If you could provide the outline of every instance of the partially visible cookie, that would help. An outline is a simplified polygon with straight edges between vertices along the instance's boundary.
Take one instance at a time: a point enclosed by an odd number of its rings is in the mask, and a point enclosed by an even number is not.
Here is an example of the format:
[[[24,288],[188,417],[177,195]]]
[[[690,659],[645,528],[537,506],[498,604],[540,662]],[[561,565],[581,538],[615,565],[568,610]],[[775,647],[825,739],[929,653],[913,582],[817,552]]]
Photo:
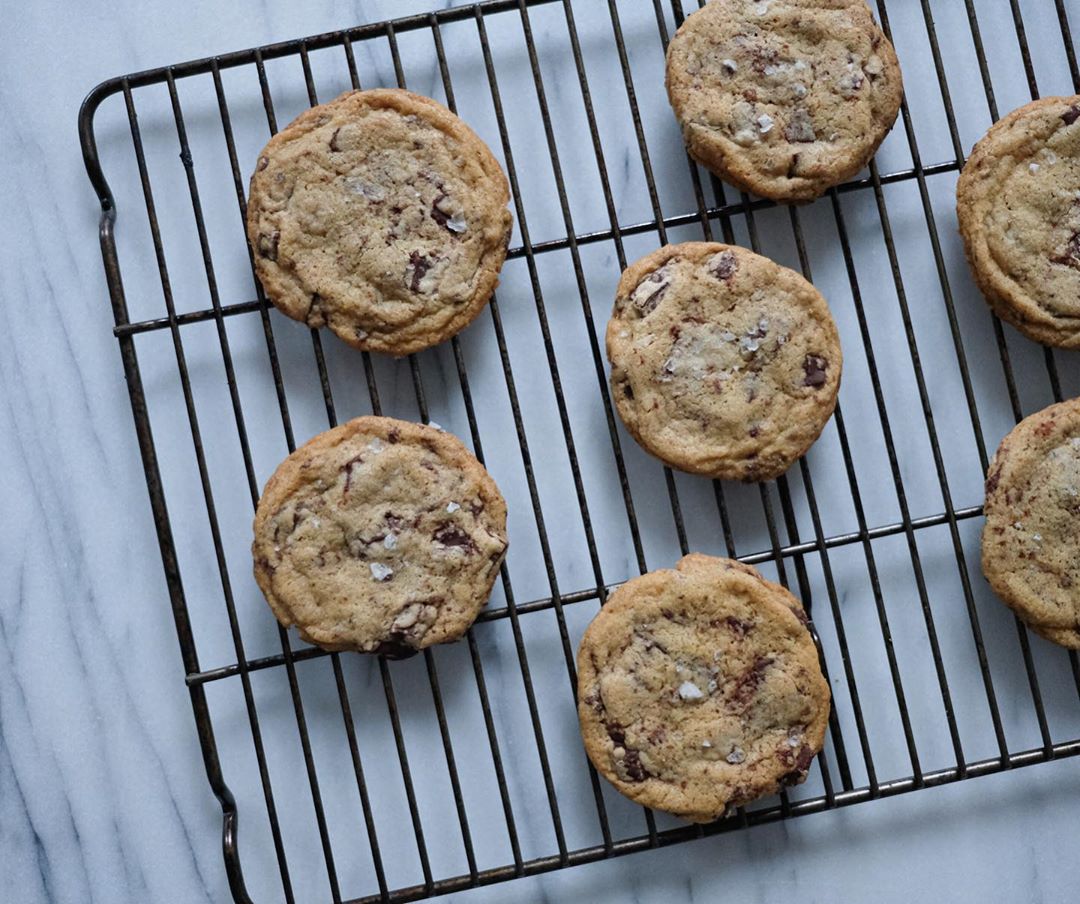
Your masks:
[[[736,186],[768,198],[791,201],[808,201],[857,173],[868,162],[896,120],[903,94],[901,71],[892,46],[877,26],[864,0],[714,0],[687,18],[670,41],[667,57],[667,92],[690,154],[703,165]]]
[[[314,327],[326,326],[353,347],[397,355],[412,353],[448,339],[473,320],[494,293],[511,229],[507,180],[488,147],[462,120],[433,100],[398,88],[350,92],[303,113],[271,139],[260,155],[250,187],[246,222],[257,274],[270,300],[286,315]]]
[[[1080,96],[1045,98],[1021,107],[994,124],[974,148],[957,182],[957,213],[966,253],[978,285],[996,314],[1031,339],[1046,345],[1080,349],[1080,118]]]
[[[982,570],[996,593],[1033,631],[1062,646],[1080,650],[1080,429],[1080,400],[1074,399],[1051,406],[1022,420],[1003,440],[991,464],[986,482],[985,523],[982,538]]]
[[[612,388],[618,412],[630,432],[646,450],[676,468],[708,476],[749,481],[771,479],[781,474],[814,443],[835,408],[843,364],[838,333],[824,298],[798,273],[741,247],[694,242],[665,246],[631,265],[622,275],[606,337]]]
[[[619,586],[587,629],[578,652],[578,709],[585,749],[597,770],[631,800],[698,822],[714,821],[729,809],[804,780],[812,760],[822,747],[830,710],[830,695],[800,603],[782,587],[762,578],[755,569],[735,561],[694,554],[682,558],[674,569],[648,573]]]
[[[268,482],[256,510],[253,548],[255,578],[277,619],[287,627],[295,624],[304,639],[330,650],[355,650],[399,657],[463,636],[485,604],[507,548],[505,503],[490,475],[457,438],[438,429],[383,417],[360,417],[316,436],[282,462]]]

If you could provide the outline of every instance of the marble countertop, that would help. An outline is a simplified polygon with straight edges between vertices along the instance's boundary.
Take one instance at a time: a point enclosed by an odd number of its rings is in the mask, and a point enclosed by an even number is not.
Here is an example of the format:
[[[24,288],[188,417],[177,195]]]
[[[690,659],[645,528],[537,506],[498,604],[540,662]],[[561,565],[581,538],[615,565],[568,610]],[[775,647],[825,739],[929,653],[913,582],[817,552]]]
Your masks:
[[[94,84],[117,74],[430,9],[436,0],[66,3],[50,0],[7,8],[0,75],[0,486],[8,508],[0,527],[0,882],[11,902],[229,902],[221,851],[221,811],[207,783],[176,639],[97,242],[99,207],[84,172],[76,131],[77,106]],[[1069,759],[452,895],[463,902],[550,901],[1074,901],[1080,874],[1075,848],[1080,761]],[[498,304],[543,522],[535,516],[492,319],[484,316],[460,340],[488,463],[511,503],[513,593],[519,603],[611,583],[675,560],[681,548],[661,470],[619,432],[643,548],[635,554],[583,316],[601,330],[619,265],[611,241],[582,245],[585,312],[569,251],[540,255],[535,275],[520,258],[507,264]],[[872,190],[844,194],[842,206],[911,518],[943,512],[946,488],[957,511],[981,503],[981,446],[991,451],[1014,421],[990,319],[966,272],[950,208],[955,166],[927,178],[926,207],[913,179],[883,189],[901,273],[893,275]],[[1040,746],[1016,626],[978,574],[978,517],[960,521],[955,547],[945,526],[920,529],[917,548],[966,760],[991,758],[996,750],[957,563],[966,570],[1010,750]],[[201,668],[236,662],[169,330],[154,330],[136,341]],[[856,786],[867,780],[838,651],[837,612],[843,620],[879,779],[911,775],[862,545],[848,543],[829,552],[835,600],[817,552],[805,561]],[[230,583],[248,658],[282,653],[245,561],[251,502],[215,325],[206,321],[182,329]],[[798,212],[813,274],[836,313],[847,358],[841,399],[867,523],[886,526],[902,519],[833,211],[825,200]],[[901,534],[871,544],[923,770],[955,766],[910,553]],[[556,852],[508,618],[480,624],[476,633],[525,859]],[[580,752],[557,620],[549,609],[521,619],[568,847],[597,844],[594,801]],[[329,900],[289,689],[279,667],[251,677],[297,900]],[[517,12],[487,26],[532,243],[567,235]],[[345,897],[376,891],[331,672],[322,658],[296,668]],[[614,46],[608,3],[573,2],[619,223],[649,223],[653,207]],[[211,303],[167,91],[160,86],[134,91],[177,310],[203,310]],[[222,305],[254,297],[213,84],[208,77],[178,81]],[[530,13],[576,233],[607,229],[608,220],[560,3]],[[421,882],[378,666],[343,658],[390,885]],[[390,666],[435,877],[467,869],[423,660]],[[467,648],[460,644],[435,655],[480,868],[507,863],[506,836]],[[280,900],[282,892],[238,678],[207,684],[224,772],[240,803],[243,872],[254,901]],[[659,201],[666,216],[695,211],[692,181],[662,91],[662,50],[651,3],[618,2]],[[112,98],[97,117],[103,163],[118,198],[117,239],[132,320],[165,316],[122,99]],[[256,481],[264,481],[287,447],[258,313],[225,318]],[[914,137],[924,165],[956,160],[919,2],[886,2],[903,67]],[[962,147],[967,150],[991,121],[963,4],[934,0],[933,8]],[[307,332],[271,315],[294,436],[301,440],[326,427],[328,414]],[[505,160],[473,21],[444,29],[459,109]],[[1007,0],[978,0],[997,104],[1003,113],[1031,98]],[[854,500],[834,423],[808,458],[826,535],[855,530]],[[1080,738],[1080,707],[1064,653],[1032,636],[1031,649],[1053,741]],[[1044,95],[1073,91],[1053,0],[1020,0],[1039,86]],[[224,71],[242,175],[268,134],[257,81],[249,69]],[[468,436],[454,358],[446,348],[419,356],[430,417]],[[724,553],[710,484],[679,475],[675,480],[689,548]],[[329,337],[322,343],[339,420],[373,408],[356,356]],[[1052,400],[1042,351],[1005,330],[1024,413]],[[756,489],[726,487],[739,555],[770,548]],[[409,365],[377,360],[373,369],[384,414],[418,417]],[[410,88],[442,97],[428,32],[397,37]],[[295,58],[265,65],[280,124],[308,105],[303,75]],[[755,219],[763,252],[798,267],[787,211],[762,210]],[[311,52],[312,79],[322,100],[349,86],[341,49]],[[901,312],[908,305],[943,459],[936,470]],[[356,44],[357,69],[365,86],[395,82],[384,39]],[[910,170],[914,148],[901,122],[877,157],[882,174]],[[603,796],[617,837],[642,833],[641,813],[606,789]],[[980,426],[974,432],[944,300],[954,304]],[[1055,356],[1064,395],[1080,395],[1080,362],[1075,354]],[[796,474],[790,484],[799,530],[813,536],[805,484]],[[565,607],[571,646],[594,610],[595,598]],[[549,370],[558,369],[575,458],[564,439]],[[655,230],[626,238],[630,258],[657,246]],[[927,230],[927,209],[938,227],[943,271],[939,274]],[[671,241],[702,236],[697,221],[669,230]],[[546,349],[533,280],[541,290],[552,346]],[[1057,3],[1080,28],[1080,3]],[[750,243],[743,218],[735,218],[735,239]],[[544,542],[557,566],[544,568]]]

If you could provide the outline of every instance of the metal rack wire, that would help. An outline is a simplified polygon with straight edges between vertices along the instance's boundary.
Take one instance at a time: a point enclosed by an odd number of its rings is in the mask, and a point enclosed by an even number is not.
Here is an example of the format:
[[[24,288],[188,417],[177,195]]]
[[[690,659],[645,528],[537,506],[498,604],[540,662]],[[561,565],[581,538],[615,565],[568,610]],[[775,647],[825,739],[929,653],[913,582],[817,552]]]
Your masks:
[[[596,423],[606,423],[610,460],[620,490],[629,572],[647,570],[648,527],[635,495],[639,479],[611,406],[585,254],[596,245],[613,251],[615,272],[627,265],[629,241],[685,233],[763,248],[759,217],[785,218],[800,268],[812,278],[805,210],[738,195],[690,163],[686,169],[692,205],[679,213],[665,213],[624,32],[625,9],[607,0],[611,48],[617,56],[623,94],[641,164],[649,216],[627,222],[621,214],[589,75],[589,57],[570,0],[493,0],[489,2],[330,33],[115,78],[94,88],[80,111],[79,128],[88,173],[102,204],[100,239],[114,317],[183,663],[210,785],[222,807],[225,866],[235,900],[251,901],[241,864],[238,806],[216,732],[232,733],[207,696],[213,687],[239,688],[262,805],[278,878],[272,896],[306,901],[289,854],[292,806],[282,807],[283,783],[305,783],[324,872],[318,899],[408,901],[1078,754],[1080,733],[1054,738],[1040,681],[1039,656],[1059,655],[1035,645],[1017,620],[1014,645],[1027,689],[1022,718],[1034,717],[1038,745],[1017,749],[1006,740],[1016,705],[1003,702],[991,663],[964,525],[982,513],[979,504],[956,506],[932,386],[928,379],[888,201],[890,186],[914,185],[960,377],[962,405],[983,472],[989,460],[976,383],[928,180],[960,170],[964,155],[931,0],[919,3],[954,158],[925,165],[907,102],[898,123],[912,166],[883,173],[872,163],[867,175],[834,189],[813,208],[835,232],[865,365],[869,403],[853,423],[875,422],[888,465],[881,478],[894,496],[898,519],[876,524],[868,512],[844,403],[835,411],[835,441],[855,528],[832,532],[807,459],[786,476],[756,489],[767,544],[751,553],[739,548],[737,525],[750,498],[718,482],[692,485],[710,495],[722,552],[772,569],[804,599],[826,639],[819,644],[836,694],[828,743],[811,784],[703,828],[676,825],[614,799],[582,756],[575,758],[595,838],[585,841],[559,792],[563,773],[550,744],[552,724],[533,674],[560,659],[561,707],[573,720],[575,604],[604,601],[612,585],[592,507],[596,500],[558,344],[565,322],[545,296],[541,263],[548,254],[568,259],[591,360]],[[519,459],[523,506],[530,510],[548,592],[517,602],[509,564],[501,570],[501,593],[466,639],[467,662],[455,682],[470,672],[483,734],[464,743],[453,727],[460,704],[440,675],[441,653],[424,651],[419,681],[428,694],[459,837],[432,836],[400,700],[405,664],[376,660],[374,685],[385,700],[389,746],[401,783],[419,881],[400,884],[389,875],[386,817],[373,799],[372,760],[362,756],[368,724],[358,711],[348,657],[307,647],[278,627],[274,652],[250,657],[244,637],[251,583],[229,567],[230,536],[219,518],[211,434],[235,433],[250,507],[259,499],[259,471],[249,434],[258,417],[245,409],[230,321],[256,320],[286,446],[294,449],[295,402],[291,408],[280,332],[284,329],[253,280],[256,297],[231,302],[218,277],[222,258],[203,198],[179,84],[194,81],[206,87],[205,106],[216,115],[236,206],[232,228],[242,236],[246,171],[230,100],[228,72],[254,72],[268,132],[279,127],[268,71],[273,60],[297,60],[307,103],[319,103],[313,54],[333,50],[352,87],[362,87],[355,46],[376,42],[388,52],[393,84],[408,86],[401,36],[424,32],[435,50],[437,85],[451,110],[457,103],[444,30],[454,24],[472,30],[467,50],[488,93],[496,127],[492,138],[510,179],[518,240],[509,253],[532,300],[569,479],[561,492],[580,513],[586,580],[573,591],[561,590],[550,497],[540,487],[519,370],[516,374],[499,292],[488,315]],[[165,390],[144,385],[137,342],[156,335],[169,338],[175,370],[211,543],[203,564],[216,571],[231,653],[224,665],[202,666],[186,579],[167,502],[177,468],[161,462],[150,411]],[[882,353],[860,277],[844,197],[871,198],[903,327],[891,355],[907,358],[915,390],[913,418],[926,430],[942,511],[922,515],[913,500],[882,373]],[[152,265],[166,313],[132,319],[121,271],[114,196],[98,153],[98,110],[111,97],[120,99],[134,157],[133,179],[147,213]],[[511,19],[520,33],[516,66],[530,77],[552,173],[561,235],[533,242],[528,224],[537,210],[525,200],[489,27]],[[561,14],[559,37],[568,51],[577,95],[587,128],[580,155],[595,167],[606,225],[579,232],[560,154],[558,126],[534,33],[533,16],[548,6]],[[343,859],[327,805],[344,793],[341,776],[318,768],[302,663],[326,660],[367,848],[365,872],[343,883]],[[913,725],[910,672],[897,648],[881,551],[891,538],[901,544],[929,655],[922,664],[946,725],[930,769]],[[948,614],[950,632],[960,620],[975,663],[992,740],[989,757],[971,757],[942,640],[936,555],[952,556],[962,607]],[[523,806],[507,751],[518,743],[500,710],[502,652],[512,655],[527,716],[523,730],[538,769],[547,813]],[[136,100],[152,88],[164,89],[187,194],[156,190]],[[169,265],[162,208],[182,205],[191,219],[208,302],[183,310]],[[853,555],[861,564],[872,600],[881,681],[869,687],[849,632],[843,573]],[[489,867],[460,765],[462,751],[489,759],[506,857]],[[205,425],[189,351],[199,324],[214,330],[199,336],[221,358],[232,424]],[[297,772],[283,768],[270,750],[292,736],[285,713],[259,711],[259,675],[283,673],[302,764]],[[447,353],[473,448],[482,461],[485,453],[469,350],[458,336]],[[664,467],[661,481],[680,552],[691,551],[686,484]],[[867,706],[887,707],[900,722],[904,748],[898,764],[877,745]],[[999,116],[974,0],[964,0],[967,22],[990,117]],[[338,421],[331,366],[318,331],[309,336],[327,423]],[[1005,332],[995,317],[991,323],[1012,415],[1022,418],[1021,394]],[[1080,91],[1080,77],[1064,0],[1042,0],[1043,14],[1056,17],[1073,91]],[[653,0],[651,11],[661,50],[686,11],[680,0]],[[432,384],[421,355],[407,361],[417,415],[428,422]],[[1009,0],[1012,23],[1032,98],[1038,91],[1020,0]],[[379,385],[379,363],[365,353],[360,358],[371,413],[387,411]],[[539,618],[555,619],[550,656],[531,642],[530,626]],[[1045,350],[1045,375],[1054,399],[1063,397],[1058,358]],[[440,850],[452,845],[464,855],[464,870],[446,871]],[[1080,697],[1080,662],[1070,652],[1067,668]],[[879,0],[876,13],[890,38],[889,3]],[[943,538],[930,564],[923,535]],[[500,629],[497,644],[477,637],[486,624]],[[245,812],[245,827],[262,818]]]

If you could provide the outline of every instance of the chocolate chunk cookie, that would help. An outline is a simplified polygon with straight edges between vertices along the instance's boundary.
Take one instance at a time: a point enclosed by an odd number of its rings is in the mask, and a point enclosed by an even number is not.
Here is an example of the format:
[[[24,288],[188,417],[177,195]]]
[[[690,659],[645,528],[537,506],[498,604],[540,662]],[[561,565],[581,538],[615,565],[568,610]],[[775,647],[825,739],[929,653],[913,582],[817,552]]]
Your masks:
[[[1024,419],[1005,437],[991,464],[986,482],[985,523],[982,538],[982,570],[996,593],[1033,631],[1062,646],[1080,650],[1080,511],[1080,400],[1074,399],[1051,406]]]
[[[396,658],[463,636],[486,602],[507,547],[505,503],[490,475],[457,438],[434,428],[382,417],[361,417],[318,435],[290,455],[270,477],[256,510],[253,550],[255,579],[282,625],[296,625],[303,639],[327,649],[383,653]]]
[[[878,28],[864,0],[715,0],[688,17],[671,40],[667,57],[667,92],[692,158],[736,186],[765,197],[787,201],[808,201],[854,175],[866,165],[895,121],[903,94],[901,73],[893,47]]]
[[[764,579],[755,569],[732,560],[692,554],[679,561],[675,569],[652,572],[619,586],[585,632],[578,654],[578,709],[585,749],[596,768],[623,794],[635,801],[700,823],[715,820],[727,810],[802,781],[823,743],[830,710],[830,695],[800,603],[782,587]]]
[[[709,476],[750,481],[771,479],[781,474],[814,443],[834,410],[840,382],[842,359],[837,330],[823,297],[800,275],[744,248],[714,243],[688,243],[666,246],[631,265],[622,275],[606,337],[612,388],[618,412],[630,432],[646,450],[676,468]]]
[[[996,314],[1037,343],[1080,349],[1080,107],[1080,96],[1045,98],[1019,108],[997,122],[975,146],[957,183],[957,214],[968,260],[978,285]]]
[[[260,156],[250,186],[247,221],[258,276],[270,300],[286,315],[314,327],[326,326],[355,348],[403,356],[446,340],[470,323],[493,295],[511,230],[507,181],[491,151],[460,119],[435,101],[403,90],[378,89],[350,92],[304,113],[271,139]]]

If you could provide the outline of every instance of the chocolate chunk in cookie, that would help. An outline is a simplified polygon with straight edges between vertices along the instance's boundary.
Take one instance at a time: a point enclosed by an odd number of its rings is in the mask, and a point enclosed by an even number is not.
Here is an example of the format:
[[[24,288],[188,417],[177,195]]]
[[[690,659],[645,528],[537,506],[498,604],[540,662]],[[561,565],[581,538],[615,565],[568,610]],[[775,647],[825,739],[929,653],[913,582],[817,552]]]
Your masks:
[[[457,117],[435,101],[397,88],[350,92],[306,112],[270,140],[260,156],[251,184],[248,206],[248,235],[255,254],[256,272],[270,300],[286,315],[315,327],[327,326],[346,342],[358,348],[403,356],[446,340],[470,322],[489,300],[497,283],[511,229],[507,180],[489,148]]]
[[[269,480],[256,510],[253,550],[256,580],[281,624],[297,626],[303,639],[331,650],[356,650],[400,657],[435,644],[455,640],[468,629],[487,600],[507,547],[505,503],[487,471],[456,438],[437,429],[381,417],[361,417],[319,435],[287,457]]]
[[[768,480],[784,472],[817,438],[835,407],[842,366],[838,334],[825,301],[810,283],[794,272],[743,248],[711,243],[688,243],[666,246],[630,266],[622,275],[606,337],[615,404],[624,424],[645,449],[676,468],[713,477],[746,480]]]
[[[578,652],[578,712],[586,751],[597,769],[625,795],[638,802],[700,823],[716,819],[729,809],[802,781],[823,743],[830,710],[830,695],[800,603],[785,589],[762,578],[755,569],[735,561],[694,554],[683,558],[674,569],[648,573],[619,587],[587,629]]]
[[[667,60],[667,91],[690,154],[703,165],[740,188],[777,200],[801,201],[816,198],[829,188],[855,175],[868,162],[896,119],[902,97],[902,78],[894,50],[873,19],[864,0],[715,0],[689,16],[670,41]]]

